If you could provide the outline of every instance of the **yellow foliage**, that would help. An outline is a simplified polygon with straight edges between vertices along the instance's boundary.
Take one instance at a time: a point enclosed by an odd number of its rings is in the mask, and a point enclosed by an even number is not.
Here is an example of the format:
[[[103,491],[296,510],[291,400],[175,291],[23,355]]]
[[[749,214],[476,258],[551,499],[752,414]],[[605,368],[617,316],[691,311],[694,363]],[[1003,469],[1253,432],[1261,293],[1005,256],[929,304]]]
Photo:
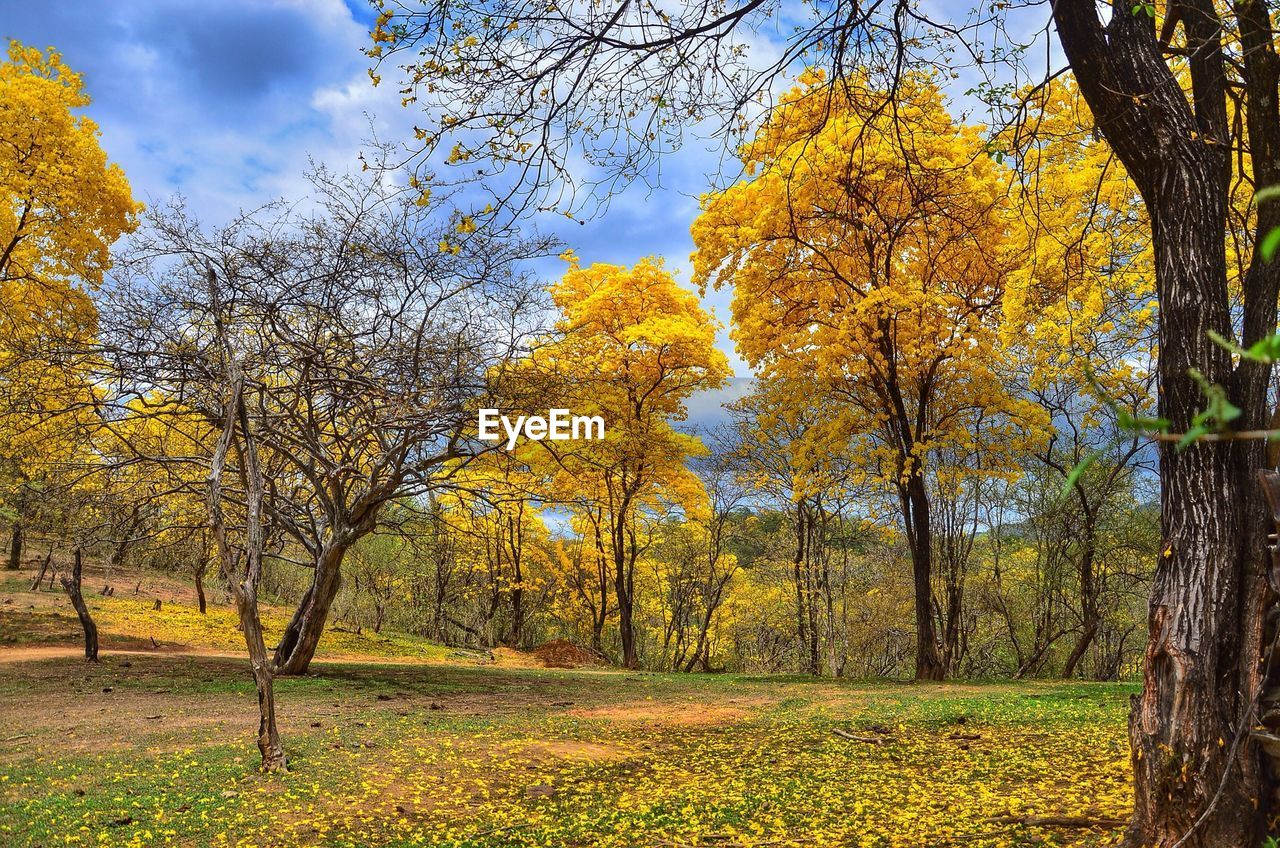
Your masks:
[[[740,151],[748,177],[724,191],[704,197],[702,214],[693,225],[695,281],[704,286],[733,286],[734,338],[743,356],[790,398],[783,405],[793,416],[811,408],[818,398],[832,402],[824,421],[812,428],[812,461],[852,444],[854,458],[864,477],[902,484],[943,448],[960,457],[980,449],[990,458],[981,464],[983,473],[1002,473],[1013,466],[1013,458],[1043,437],[1045,413],[1007,386],[1010,357],[1000,338],[1001,299],[1023,256],[1009,199],[1010,175],[989,156],[981,128],[953,122],[931,78],[918,74],[905,77],[891,109],[857,77],[837,90],[810,74],[805,84],[788,93],[755,138]],[[939,477],[966,470],[934,466]]]
[[[574,258],[566,275],[550,292],[561,314],[555,339],[537,349],[523,369],[530,382],[548,387],[548,396],[577,415],[600,415],[606,423],[604,440],[527,445],[527,451],[555,450],[563,453],[553,463],[557,491],[589,499],[603,497],[615,505],[653,503],[660,498],[696,513],[704,498],[699,480],[685,466],[685,459],[704,451],[698,438],[676,431],[672,424],[687,417],[686,400],[695,392],[720,386],[730,373],[725,355],[714,347],[716,325],[691,291],[681,288],[658,261],[645,259],[631,269],[599,263],[582,269]]]
[[[93,121],[74,112],[90,103],[79,75],[67,67],[55,51],[43,52],[11,41],[7,61],[0,66],[0,159],[0,278],[7,286],[13,282],[66,285],[77,282],[98,285],[110,263],[109,246],[121,235],[134,229],[139,208],[119,167],[108,163],[98,141],[98,128]]]
[[[1086,367],[1108,396],[1130,398],[1144,393],[1141,386],[1154,359],[1156,302],[1150,224],[1135,186],[1094,128],[1091,115],[1071,80],[1059,80],[1038,90],[1029,102],[1029,123],[1035,134],[1015,134],[1002,139],[1026,176],[1015,184],[1022,229],[1027,235],[1028,248],[1024,262],[1009,275],[1004,299],[1006,343],[1025,351],[1033,391],[1063,377],[1083,386]]]
[[[67,67],[55,51],[44,52],[10,41],[7,61],[0,64],[0,395],[0,459],[10,480],[1,494],[6,506],[18,510],[16,489],[49,473],[49,469],[87,451],[85,438],[92,416],[93,393],[87,373],[92,364],[83,354],[65,352],[82,350],[96,331],[96,311],[85,289],[99,285],[110,262],[109,248],[118,237],[134,229],[139,208],[119,167],[109,164],[99,144],[96,124],[75,112],[90,103],[78,74]]]

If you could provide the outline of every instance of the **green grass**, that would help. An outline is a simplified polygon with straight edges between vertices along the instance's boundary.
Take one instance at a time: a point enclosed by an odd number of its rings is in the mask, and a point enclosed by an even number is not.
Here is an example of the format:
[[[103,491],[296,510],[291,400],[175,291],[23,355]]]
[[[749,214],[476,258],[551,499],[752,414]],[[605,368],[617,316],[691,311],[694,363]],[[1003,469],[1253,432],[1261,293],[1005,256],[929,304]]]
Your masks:
[[[1091,846],[1116,844],[1119,830],[1030,828],[993,821],[996,817],[1065,814],[1116,820],[1129,805],[1126,716],[1134,685],[1026,682],[924,684],[821,680],[802,676],[640,674],[610,670],[564,671],[481,664],[474,657],[409,636],[327,632],[310,674],[276,681],[280,727],[291,762],[289,774],[258,774],[256,698],[232,611],[217,606],[201,617],[185,585],[157,578],[139,595],[100,596],[101,575],[87,581],[88,601],[103,633],[104,661],[93,666],[74,657],[80,629],[61,592],[27,592],[30,576],[0,578],[0,685],[0,846],[17,848],[162,846],[392,848],[421,845],[467,848],[590,846],[737,848],[741,846]],[[283,625],[288,611],[267,609],[268,642]],[[35,648],[26,662],[5,661],[5,650]],[[849,740],[835,731],[876,740],[876,744]],[[43,646],[72,646],[55,658]]]
[[[236,627],[236,615],[231,608],[211,606],[203,616],[189,599],[162,601],[161,611],[154,610],[155,597],[126,595],[104,597],[95,591],[86,591],[86,601],[97,624],[103,646],[124,648],[155,645],[237,653],[245,650],[244,639]],[[33,593],[26,591],[30,578],[24,581],[6,580],[5,587],[18,602],[6,606],[0,615],[0,645],[76,644],[80,639],[80,625],[64,595],[57,591]],[[419,637],[398,633],[351,632],[332,626],[322,636],[318,656],[356,656],[432,662],[457,662],[455,651]],[[275,607],[264,607],[262,615],[267,644],[274,644],[287,622],[290,611]]]
[[[965,845],[1112,845],[1116,832],[1031,830],[993,825],[985,820],[1006,813],[1122,815],[1128,799],[1124,718],[1132,686],[1075,684],[913,685],[691,675],[658,675],[385,664],[318,664],[311,676],[280,681],[281,724],[291,761],[290,774],[258,775],[252,735],[256,705],[243,663],[217,657],[114,656],[97,668],[68,660],[21,663],[0,680],[0,717],[33,735],[0,742],[0,843],[15,846],[285,845],[368,846],[941,845],[961,836]],[[853,743],[832,733],[836,727],[868,734],[889,730],[884,744]]]

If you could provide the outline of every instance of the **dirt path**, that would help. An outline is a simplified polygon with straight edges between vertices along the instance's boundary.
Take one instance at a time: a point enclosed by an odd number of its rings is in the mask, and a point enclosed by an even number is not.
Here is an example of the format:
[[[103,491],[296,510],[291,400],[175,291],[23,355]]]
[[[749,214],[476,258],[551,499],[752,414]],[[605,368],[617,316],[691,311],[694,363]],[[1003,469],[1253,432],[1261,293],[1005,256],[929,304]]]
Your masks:
[[[503,656],[497,664],[464,661],[448,662],[417,657],[393,657],[358,654],[330,654],[316,657],[312,662],[317,665],[347,663],[399,666],[441,665],[446,666],[478,666],[485,665],[497,668],[544,668],[543,664],[521,657]],[[247,653],[243,651],[228,651],[198,646],[162,644],[158,647],[100,646],[99,656],[123,655],[178,656],[247,660]],[[9,646],[0,647],[0,666],[23,662],[51,659],[83,657],[83,647],[77,644]],[[507,651],[511,656],[518,652]]]
[[[37,646],[5,647],[0,648],[0,665],[49,659],[83,657],[84,653],[83,647],[70,645],[41,645]],[[164,646],[160,648],[149,649],[135,648],[100,648],[99,656],[122,655],[179,656],[192,656],[222,658],[245,658],[247,654],[195,647]]]

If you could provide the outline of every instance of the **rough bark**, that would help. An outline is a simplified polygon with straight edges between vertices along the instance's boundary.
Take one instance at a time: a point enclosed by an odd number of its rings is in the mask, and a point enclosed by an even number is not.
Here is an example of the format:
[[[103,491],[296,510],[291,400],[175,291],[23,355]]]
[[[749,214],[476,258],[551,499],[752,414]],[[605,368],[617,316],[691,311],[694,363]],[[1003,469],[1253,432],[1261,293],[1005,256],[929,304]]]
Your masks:
[[[328,615],[341,585],[341,563],[347,546],[343,544],[332,544],[323,549],[315,561],[312,581],[289,622],[275,651],[274,662],[279,675],[298,675],[306,673],[313,658],[326,624]]]
[[[1251,473],[1264,462],[1259,443],[1198,443],[1181,453],[1165,442],[1160,452],[1162,549],[1153,582],[1142,695],[1135,700],[1129,724],[1136,804],[1128,835],[1129,844],[1161,848],[1260,844],[1269,792],[1254,744],[1230,745],[1250,719],[1261,645],[1263,507]],[[1204,400],[1190,369],[1227,388],[1231,401],[1242,410],[1239,427],[1265,426],[1268,366],[1247,362],[1234,370],[1230,355],[1206,336],[1209,331],[1233,336],[1224,244],[1231,160],[1226,107],[1226,68],[1220,41],[1224,27],[1208,0],[1177,3],[1185,33],[1192,94],[1190,102],[1163,58],[1152,19],[1116,3],[1105,26],[1093,0],[1062,0],[1052,8],[1063,48],[1101,131],[1138,186],[1152,222],[1160,312],[1158,381],[1161,413],[1175,431],[1186,432]],[[1249,140],[1260,186],[1277,161],[1276,80],[1273,67],[1262,74],[1248,62],[1275,64],[1266,5],[1255,0],[1236,6],[1246,53],[1246,75],[1257,88],[1247,91]],[[1259,267],[1256,257],[1243,284],[1243,344],[1247,346],[1275,331],[1277,270]],[[1263,206],[1258,225],[1274,214]],[[1252,25],[1241,11],[1260,17]]]
[[[906,484],[899,486],[900,501],[912,563],[917,640],[915,678],[921,680],[940,680],[945,677],[946,669],[941,654],[934,622],[932,602],[932,535],[927,488],[922,474],[918,471],[910,476]]]
[[[99,646],[97,627],[91,616],[82,594],[82,550],[77,547],[74,552],[72,573],[68,576],[64,574],[61,579],[62,585],[70,598],[83,630],[86,661],[97,662]]]

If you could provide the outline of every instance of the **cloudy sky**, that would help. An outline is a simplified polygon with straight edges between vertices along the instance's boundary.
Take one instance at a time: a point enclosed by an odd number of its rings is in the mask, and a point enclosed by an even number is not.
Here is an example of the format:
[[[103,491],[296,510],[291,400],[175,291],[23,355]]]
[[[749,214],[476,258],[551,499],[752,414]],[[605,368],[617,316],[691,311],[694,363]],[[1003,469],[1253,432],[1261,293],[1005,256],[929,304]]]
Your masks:
[[[138,198],[153,205],[179,193],[206,223],[217,224],[237,212],[280,197],[296,198],[306,193],[304,174],[311,159],[339,170],[354,166],[363,143],[374,134],[385,141],[407,139],[418,113],[400,107],[395,85],[371,86],[363,53],[372,21],[367,0],[62,0],[39,3],[0,0],[0,36],[41,47],[55,46],[82,75],[94,101],[88,112],[100,125],[107,154],[124,168]],[[715,143],[692,136],[681,150],[664,158],[659,187],[635,184],[614,200],[607,213],[580,226],[554,218],[540,223],[542,229],[560,234],[584,262],[631,264],[645,255],[662,255],[683,283],[688,281],[689,227],[697,211],[697,198],[717,171],[722,157]],[[691,420],[703,424],[715,419],[721,396],[696,398]],[[745,389],[746,366],[734,354],[726,331],[720,341],[739,378],[726,394],[735,396]],[[705,302],[722,322],[728,322],[728,293],[711,293]]]
[[[393,85],[371,86],[363,53],[373,20],[365,0],[142,0],[127,2],[80,0],[40,3],[0,0],[0,36],[61,51],[70,66],[82,73],[93,103],[88,112],[100,125],[104,149],[124,169],[138,198],[152,205],[180,193],[200,218],[211,225],[274,198],[302,196],[309,159],[340,169],[354,167],[358,153],[373,133],[383,140],[407,139],[417,114],[401,107]],[[646,255],[663,255],[682,281],[688,282],[689,230],[698,201],[721,157],[712,143],[693,141],[663,162],[662,187],[633,186],[612,203],[608,213],[581,226],[553,220],[539,223],[544,230],[560,233],[582,260],[629,264]],[[698,398],[691,418],[702,424],[714,417],[720,398]],[[720,320],[728,322],[727,292],[706,298]],[[748,373],[724,331],[720,341],[740,377]]]

